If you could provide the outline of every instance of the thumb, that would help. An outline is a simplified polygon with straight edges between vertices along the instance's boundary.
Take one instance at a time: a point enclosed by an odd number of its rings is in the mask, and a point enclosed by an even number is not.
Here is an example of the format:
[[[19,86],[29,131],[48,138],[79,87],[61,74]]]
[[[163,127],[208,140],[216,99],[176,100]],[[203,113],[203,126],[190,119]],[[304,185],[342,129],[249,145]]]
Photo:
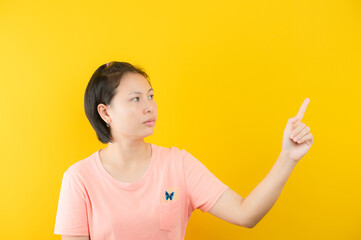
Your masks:
[[[285,132],[291,133],[293,126],[293,124],[297,121],[298,117],[299,116],[295,116],[295,117],[290,118],[287,123],[286,127]]]

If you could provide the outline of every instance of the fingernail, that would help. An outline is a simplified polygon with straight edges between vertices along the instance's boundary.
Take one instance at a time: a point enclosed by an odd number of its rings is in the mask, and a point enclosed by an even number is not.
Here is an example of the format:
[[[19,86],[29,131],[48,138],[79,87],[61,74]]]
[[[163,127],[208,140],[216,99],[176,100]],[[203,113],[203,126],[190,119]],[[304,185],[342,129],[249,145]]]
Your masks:
[[[293,139],[295,140],[293,141],[297,141],[297,137]]]

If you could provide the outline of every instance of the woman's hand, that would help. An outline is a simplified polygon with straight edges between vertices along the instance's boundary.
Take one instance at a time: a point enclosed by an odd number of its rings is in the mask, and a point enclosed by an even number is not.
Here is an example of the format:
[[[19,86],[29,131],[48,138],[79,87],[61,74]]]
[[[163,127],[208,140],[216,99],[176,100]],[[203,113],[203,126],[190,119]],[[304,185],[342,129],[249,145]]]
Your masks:
[[[310,99],[306,98],[303,103],[298,113],[295,117],[289,119],[287,123],[286,127],[284,131],[282,146],[282,152],[286,154],[289,158],[297,163],[308,151],[313,143],[313,136],[310,132],[310,128],[301,121],[306,110],[309,100]]]

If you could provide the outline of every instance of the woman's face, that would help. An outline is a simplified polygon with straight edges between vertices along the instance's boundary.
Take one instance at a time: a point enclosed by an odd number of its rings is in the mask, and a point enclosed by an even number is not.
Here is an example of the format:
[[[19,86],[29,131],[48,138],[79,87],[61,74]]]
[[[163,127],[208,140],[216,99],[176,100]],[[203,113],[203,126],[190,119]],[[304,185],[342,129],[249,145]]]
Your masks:
[[[134,73],[126,72],[123,76],[116,90],[116,92],[109,106],[107,106],[108,120],[110,117],[110,122],[109,124],[114,141],[123,137],[127,137],[135,139],[143,138],[153,134],[155,125],[148,125],[143,122],[151,118],[156,121],[158,112],[157,105],[153,97],[154,93],[147,79],[139,73]]]

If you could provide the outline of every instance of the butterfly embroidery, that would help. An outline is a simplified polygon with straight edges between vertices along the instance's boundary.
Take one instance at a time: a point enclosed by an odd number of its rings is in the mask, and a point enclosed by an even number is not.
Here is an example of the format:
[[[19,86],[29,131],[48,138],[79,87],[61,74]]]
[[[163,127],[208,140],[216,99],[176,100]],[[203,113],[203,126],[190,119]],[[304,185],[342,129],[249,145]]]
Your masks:
[[[179,190],[177,185],[173,186],[164,186],[160,192],[159,196],[160,198],[160,202],[164,204],[168,204],[170,203],[177,202],[179,199]]]
[[[170,195],[166,190],[165,193],[165,200],[168,200],[168,198],[171,200],[173,200],[173,197],[175,192],[172,192]]]

